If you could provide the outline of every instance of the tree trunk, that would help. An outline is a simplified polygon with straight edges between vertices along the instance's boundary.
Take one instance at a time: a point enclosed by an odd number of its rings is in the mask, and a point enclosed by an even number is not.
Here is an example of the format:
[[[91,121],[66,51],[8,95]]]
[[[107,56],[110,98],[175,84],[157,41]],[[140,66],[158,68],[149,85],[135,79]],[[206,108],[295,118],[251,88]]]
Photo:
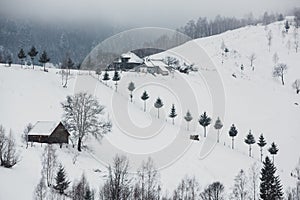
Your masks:
[[[46,71],[45,68],[45,63],[43,65],[44,69],[44,73]]]
[[[34,68],[34,62],[33,61],[34,59],[32,57],[31,61],[32,59],[33,70]]]
[[[172,123],[174,126],[174,118],[172,118]]]
[[[204,137],[206,137],[206,127],[204,125]]]
[[[131,90],[130,98],[132,103],[132,96],[133,98],[132,92]]]
[[[263,162],[263,154],[262,150],[263,150],[261,146],[260,150],[261,154],[261,162]]]
[[[218,144],[219,142],[219,140],[220,130],[218,129],[217,142]]]
[[[81,151],[82,139],[80,138],[79,137],[78,142],[77,148],[80,153]]]
[[[281,75],[281,76],[282,85],[286,84],[284,82],[284,77],[285,76]]]
[[[144,99],[144,112],[146,112],[146,101]]]
[[[251,157],[251,145],[249,145],[249,157]]]
[[[234,137],[232,137],[232,149],[234,149]]]
[[[187,122],[187,131],[189,131],[189,122]]]
[[[296,93],[299,94],[300,90],[300,89],[297,89]]]
[[[158,120],[159,118],[159,107],[158,109]]]

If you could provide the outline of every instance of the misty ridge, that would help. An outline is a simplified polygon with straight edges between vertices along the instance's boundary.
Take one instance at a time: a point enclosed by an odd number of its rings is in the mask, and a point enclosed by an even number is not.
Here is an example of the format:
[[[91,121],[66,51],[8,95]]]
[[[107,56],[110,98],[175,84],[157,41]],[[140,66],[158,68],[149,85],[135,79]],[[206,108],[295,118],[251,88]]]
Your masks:
[[[39,53],[46,51],[51,63],[58,66],[70,57],[75,63],[74,68],[79,68],[81,64],[88,54],[101,42],[111,36],[128,29],[132,28],[132,25],[123,24],[122,26],[102,22],[86,25],[75,23],[73,25],[61,23],[54,23],[40,22],[30,19],[10,19],[8,16],[0,15],[0,63],[7,63],[9,59],[14,63],[19,63],[18,53],[21,48],[27,53],[33,45]],[[204,17],[200,17],[196,20],[192,19],[175,30],[187,36],[180,44],[174,39],[176,37],[162,33],[149,40],[149,37],[141,38],[136,38],[130,41],[122,41],[129,43],[136,42],[144,44],[147,46],[161,46],[161,49],[168,49],[179,45],[187,41],[187,38],[193,39],[215,35],[249,25],[255,25],[260,24],[267,25],[276,21],[282,21],[286,15],[294,15],[300,19],[300,9],[296,8],[284,14],[280,13],[270,14],[266,12],[257,18],[251,13],[242,18],[230,17],[226,17],[218,15],[212,19]],[[146,52],[140,51],[140,56],[146,56],[149,54],[157,53],[159,51],[153,51]],[[116,58],[118,55],[112,54]],[[39,64],[36,59],[35,64]]]

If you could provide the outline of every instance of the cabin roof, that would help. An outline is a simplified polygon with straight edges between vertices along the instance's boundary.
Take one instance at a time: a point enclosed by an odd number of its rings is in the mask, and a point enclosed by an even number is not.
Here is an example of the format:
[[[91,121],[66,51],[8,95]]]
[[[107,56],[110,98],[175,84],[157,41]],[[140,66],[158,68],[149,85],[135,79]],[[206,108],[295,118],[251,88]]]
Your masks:
[[[28,134],[29,135],[37,135],[50,136],[55,129],[60,123],[61,122],[51,121],[37,121],[35,125],[33,127]]]

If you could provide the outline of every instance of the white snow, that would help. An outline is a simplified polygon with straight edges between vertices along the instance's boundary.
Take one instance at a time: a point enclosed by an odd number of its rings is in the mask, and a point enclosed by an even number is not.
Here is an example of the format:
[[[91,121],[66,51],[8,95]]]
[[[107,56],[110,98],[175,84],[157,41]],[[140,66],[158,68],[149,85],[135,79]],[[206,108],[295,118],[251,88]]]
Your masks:
[[[54,130],[58,125],[61,122],[45,121],[38,121],[33,127],[28,134],[29,135],[42,135],[49,136]]]
[[[271,142],[278,144],[279,152],[274,161],[285,189],[296,181],[290,175],[300,156],[300,122],[300,105],[300,96],[292,89],[291,84],[296,78],[300,78],[299,54],[292,47],[289,51],[286,46],[288,40],[293,44],[294,37],[292,27],[286,37],[281,37],[285,22],[279,22],[266,26],[250,26],[211,37],[195,40],[152,57],[160,59],[170,54],[186,60],[186,63],[194,63],[199,69],[198,73],[183,74],[176,72],[173,77],[129,72],[121,74],[121,79],[118,83],[118,92],[114,91],[114,82],[109,81],[107,86],[94,77],[73,72],[67,89],[62,87],[60,74],[53,68],[46,73],[41,70],[21,69],[18,64],[10,68],[0,64],[0,89],[1,93],[0,104],[0,122],[7,130],[11,128],[18,142],[21,161],[12,169],[0,168],[0,179],[10,181],[0,181],[0,199],[32,199],[33,191],[40,177],[42,148],[37,144],[26,149],[20,137],[27,123],[38,121],[60,121],[62,114],[61,102],[65,100],[66,96],[80,90],[92,90],[101,103],[105,106],[106,117],[112,120],[113,130],[99,142],[90,138],[84,142],[92,148],[79,154],[70,145],[61,149],[57,148],[58,159],[65,167],[71,181],[80,178],[81,174],[85,173],[92,187],[97,189],[105,179],[106,167],[117,152],[129,156],[132,171],[136,170],[142,160],[146,160],[151,155],[160,170],[163,188],[171,192],[185,175],[195,175],[203,186],[217,180],[225,184],[226,189],[229,193],[234,177],[241,168],[246,170],[255,162],[259,162],[259,149],[257,145],[253,145],[253,158],[248,157],[248,147],[243,141],[250,128],[256,139],[263,133],[268,143],[263,153],[267,155],[267,149]],[[209,77],[216,77],[217,72],[221,77],[225,95],[225,115],[223,119],[223,127],[219,144],[215,144],[216,135],[212,125],[208,126],[212,134],[203,139],[203,128],[198,125],[199,115],[206,111],[210,117],[216,112],[210,84],[215,82]],[[289,69],[285,77],[286,84],[282,87],[280,80],[272,77],[273,61],[272,57],[275,52],[279,55],[279,61],[287,64]],[[231,139],[228,135],[228,130],[234,122],[239,132],[235,140],[235,150],[230,149]],[[182,119],[188,109],[194,118],[190,126],[190,131],[186,131],[186,122]],[[133,92],[134,102],[129,103],[129,93],[127,88],[130,81],[135,83],[137,89]],[[165,105],[160,110],[160,119],[157,118],[157,110],[152,106],[159,96]],[[168,116],[173,102],[176,107],[177,115],[174,126]],[[147,112],[143,112],[143,104],[140,97],[145,89],[150,97],[147,101]],[[270,53],[268,49],[266,35],[270,29],[274,35]],[[230,51],[226,56],[222,56],[221,44],[223,40]],[[189,141],[189,134],[200,134],[200,142]],[[254,52],[258,58],[254,61],[254,72],[248,58]],[[205,157],[200,155],[209,143],[213,147]],[[246,69],[241,72],[240,68],[242,63]],[[213,62],[206,59],[207,54]],[[211,70],[214,63],[216,70]],[[199,51],[199,46],[205,49]],[[18,192],[13,188],[19,188]]]

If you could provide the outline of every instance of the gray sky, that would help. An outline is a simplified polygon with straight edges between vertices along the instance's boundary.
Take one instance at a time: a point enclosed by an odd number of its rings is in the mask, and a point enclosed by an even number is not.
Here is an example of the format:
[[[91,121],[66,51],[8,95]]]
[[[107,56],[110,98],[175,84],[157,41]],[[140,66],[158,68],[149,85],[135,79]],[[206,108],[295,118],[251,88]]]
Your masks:
[[[218,14],[229,16],[241,17],[251,12],[255,15],[261,15],[264,11],[275,12],[284,12],[294,7],[300,7],[300,0],[179,0],[126,0],[39,0],[0,0],[0,13],[7,16],[28,17],[34,17],[40,20],[55,21],[80,22],[87,23],[85,22],[106,21],[118,25],[153,26],[157,26],[174,27],[182,25],[190,19],[202,16],[213,17]]]

